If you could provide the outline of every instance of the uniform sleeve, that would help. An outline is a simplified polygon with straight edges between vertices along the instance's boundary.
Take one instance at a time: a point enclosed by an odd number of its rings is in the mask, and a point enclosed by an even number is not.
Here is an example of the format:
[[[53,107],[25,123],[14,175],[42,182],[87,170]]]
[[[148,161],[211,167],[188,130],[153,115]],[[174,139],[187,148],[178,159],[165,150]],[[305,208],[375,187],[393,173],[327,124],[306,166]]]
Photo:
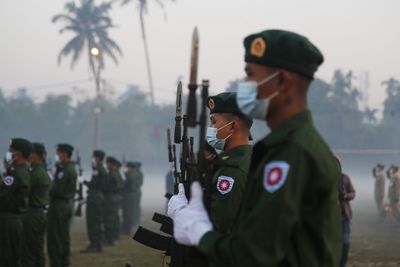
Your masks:
[[[244,183],[246,180],[246,174],[238,169],[234,169],[231,167],[223,167],[217,174],[216,181],[213,185],[211,200],[210,217],[211,220],[215,229],[221,232],[225,233],[229,232],[238,213],[244,192],[245,187]],[[218,185],[218,177],[224,177],[222,176],[228,177],[233,179],[232,189],[228,192],[224,194],[217,189]]]
[[[263,170],[265,165],[257,172],[259,177],[249,177],[249,179],[256,179],[247,184],[248,190],[251,189],[250,196],[248,191],[245,197],[252,199],[251,203],[254,205],[246,217],[241,218],[240,226],[231,235],[225,235],[215,231],[211,231],[205,234],[200,242],[199,249],[206,254],[210,261],[216,266],[264,266],[273,267],[277,266],[284,257],[289,247],[294,240],[290,240],[291,234],[298,227],[300,206],[301,200],[303,196],[304,186],[308,180],[309,172],[309,161],[306,154],[299,148],[292,147],[283,147],[273,158],[274,161],[283,161],[290,165],[286,181],[278,190],[273,193],[268,192],[263,185]]]

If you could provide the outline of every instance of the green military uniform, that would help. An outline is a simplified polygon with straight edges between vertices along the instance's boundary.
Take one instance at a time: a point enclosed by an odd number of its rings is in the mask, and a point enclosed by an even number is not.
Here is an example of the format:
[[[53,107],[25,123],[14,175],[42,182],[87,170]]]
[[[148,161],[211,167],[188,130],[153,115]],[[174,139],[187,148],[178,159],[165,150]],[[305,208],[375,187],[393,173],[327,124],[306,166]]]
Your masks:
[[[95,248],[101,251],[102,233],[103,216],[104,196],[103,192],[104,188],[104,184],[107,177],[107,173],[102,163],[93,167],[92,180],[85,185],[88,187],[87,200],[86,214],[87,230],[90,243],[90,247]]]
[[[342,244],[342,230],[337,188],[340,171],[332,152],[313,126],[310,111],[302,111],[285,120],[254,146],[247,187],[240,211],[230,235],[224,235],[217,231],[209,231],[200,239],[199,249],[206,254],[212,264],[221,266],[274,266],[335,267],[339,266]],[[318,50],[305,38],[294,33],[282,31],[265,31],[245,38],[246,62],[287,69],[310,78],[324,59]]]
[[[125,180],[122,191],[122,222],[121,229],[124,234],[130,234],[133,226],[139,224],[140,214],[140,207],[141,191],[141,187],[143,183],[143,175],[139,168],[139,163],[128,162],[127,165],[128,168],[132,168],[125,173]]]
[[[399,207],[400,201],[400,175],[398,171],[399,170],[398,166],[393,164],[392,167],[392,171],[388,174],[390,174],[388,178],[390,179],[388,194],[389,202],[392,210],[393,218],[398,222],[396,223],[400,223],[400,205]],[[397,171],[393,171],[394,168]]]
[[[119,211],[121,203],[121,193],[123,184],[123,180],[118,170],[112,170],[108,172],[104,188],[104,220],[105,240],[106,244],[112,245],[114,241],[119,240],[120,222]],[[113,164],[120,165],[119,161],[112,157],[108,157],[107,160],[108,161],[112,159]]]
[[[103,160],[105,156],[105,152],[101,150],[94,150],[92,157],[93,157],[92,168],[93,169],[92,176],[90,182],[86,181],[83,183],[88,187],[87,196],[86,219],[86,223],[88,236],[90,243],[84,250],[81,250],[81,253],[87,253],[100,252],[102,251],[103,225],[103,219],[104,193],[103,193],[107,176],[107,173],[105,169],[103,164]]]
[[[212,180],[211,200],[210,209],[210,218],[215,229],[224,233],[229,233],[232,226],[235,220],[245,191],[247,178],[251,157],[252,147],[249,145],[242,145],[221,153],[218,157],[218,165],[219,167],[213,175]]]
[[[54,181],[50,193],[50,202],[48,214],[47,248],[50,260],[50,266],[54,267],[63,266],[69,266],[70,248],[70,223],[72,218],[73,202],[76,191],[77,175],[74,163],[70,161],[68,162],[60,162],[54,175]],[[71,145],[62,144],[57,147],[58,150],[68,150],[72,153],[73,149]]]
[[[215,229],[223,233],[229,233],[239,210],[243,195],[245,190],[247,178],[251,157],[252,146],[245,144],[224,151],[219,154],[216,160],[217,167],[213,173],[212,178],[210,194],[210,208],[209,215]],[[251,119],[242,114],[236,103],[236,93],[225,92],[208,98],[208,107],[210,110],[210,114],[221,113],[226,113],[235,115],[248,121],[250,127],[252,123]]]
[[[21,246],[23,225],[22,222],[22,214],[27,210],[29,201],[30,179],[27,164],[20,164],[11,166],[8,168],[0,185],[0,266],[5,267],[21,267]],[[10,146],[19,151],[24,150],[25,158],[30,154],[31,144],[27,140],[21,139],[12,139]]]
[[[49,202],[49,193],[51,182],[49,175],[42,164],[40,165],[34,165],[30,168],[31,186],[29,197],[29,207],[27,212],[23,216],[22,262],[23,267],[45,267],[44,243],[46,228],[46,216],[44,212]]]

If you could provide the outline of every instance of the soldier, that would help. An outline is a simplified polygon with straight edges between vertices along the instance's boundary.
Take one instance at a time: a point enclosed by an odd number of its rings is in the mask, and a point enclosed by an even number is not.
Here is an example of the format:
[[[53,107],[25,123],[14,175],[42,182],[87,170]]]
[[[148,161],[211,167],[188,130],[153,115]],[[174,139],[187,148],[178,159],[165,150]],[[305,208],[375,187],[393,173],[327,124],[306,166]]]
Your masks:
[[[394,164],[392,164],[389,172],[388,177],[390,180],[388,192],[388,196],[390,205],[392,210],[393,217],[398,225],[399,223],[400,225],[400,205],[399,207],[400,201],[400,178],[399,169],[398,165]]]
[[[206,202],[209,207],[209,216],[214,228],[220,232],[225,234],[230,233],[234,221],[238,213],[245,189],[251,156],[252,147],[249,145],[250,129],[252,125],[252,120],[241,112],[236,103],[236,93],[222,93],[208,98],[208,107],[210,110],[210,125],[207,130],[206,138],[208,143],[217,156],[211,164],[215,165],[212,173],[211,182],[211,188],[207,190],[210,193]],[[172,219],[176,210],[182,209],[182,204],[186,206],[187,202],[182,185],[180,185],[180,193],[172,198],[169,205],[169,214]],[[197,258],[192,262],[197,262],[195,266],[199,266],[202,257],[197,257],[192,255],[191,258]],[[200,266],[206,266],[207,262],[202,262]],[[212,157],[214,154],[209,151],[208,155]]]
[[[333,154],[313,125],[311,114],[307,107],[307,93],[315,72],[323,60],[322,54],[307,38],[292,32],[277,30],[268,30],[247,36],[244,42],[246,50],[245,58],[248,81],[238,83],[237,103],[243,113],[253,118],[265,120],[272,131],[254,146],[253,150],[248,182],[239,213],[231,232],[226,234],[214,229],[202,202],[202,191],[198,183],[193,183],[190,204],[176,213],[174,221],[174,237],[179,243],[191,246],[197,246],[214,266],[250,266],[255,267],[262,266],[339,267],[342,245],[342,228],[337,189],[340,171]]]
[[[92,156],[92,178],[90,182],[86,181],[83,183],[88,187],[87,196],[86,219],[87,230],[88,236],[90,243],[87,248],[81,251],[83,253],[102,252],[102,230],[103,218],[104,196],[103,191],[105,182],[107,178],[107,173],[103,164],[103,161],[105,157],[105,152],[101,150],[94,150]]]
[[[143,176],[140,170],[140,163],[136,162],[128,162],[126,165],[127,170],[125,173],[125,180],[122,191],[122,223],[121,230],[123,234],[128,235],[131,233],[132,227],[138,224],[140,216],[140,209],[141,187],[143,183]]]
[[[123,180],[119,171],[121,164],[116,158],[112,157],[107,157],[106,161],[108,172],[104,187],[104,215],[105,245],[114,245],[114,242],[119,239],[120,224],[119,211],[121,200],[121,192],[122,188]]]
[[[378,209],[379,217],[382,221],[383,220],[385,219],[386,213],[384,204],[385,190],[385,173],[384,168],[386,167],[382,164],[378,163],[376,167],[374,167],[373,172],[373,176],[375,180],[375,188],[374,195],[376,204]]]
[[[54,179],[52,187],[50,191],[50,202],[48,214],[47,248],[51,267],[65,267],[70,265],[70,223],[72,216],[74,196],[76,192],[77,178],[77,174],[74,163],[70,160],[74,149],[70,144],[58,144],[56,148],[58,159],[57,169],[54,175]]]
[[[0,184],[0,266],[5,267],[21,267],[21,251],[20,249],[22,238],[23,225],[22,220],[22,214],[27,211],[29,201],[30,179],[28,169],[28,158],[32,149],[31,143],[27,140],[19,138],[13,138],[10,143],[8,152],[6,154],[6,172]]]
[[[250,129],[253,121],[242,113],[236,103],[236,93],[230,93],[226,92],[208,98],[208,107],[210,110],[210,126],[208,127],[206,136],[207,142],[215,151],[218,155],[217,160],[217,167],[211,178],[210,208],[209,215],[215,229],[223,233],[229,233],[239,208],[245,188],[251,156],[251,147],[249,144]],[[170,201],[170,214],[173,219],[175,210],[182,207],[174,207],[175,198],[181,195],[183,202],[188,203],[183,194],[179,194]]]
[[[40,143],[32,143],[32,152],[29,159],[31,165],[30,172],[31,187],[29,197],[29,207],[27,212],[23,216],[23,226],[22,249],[22,266],[27,267],[45,267],[44,243],[46,228],[46,219],[45,210],[49,203],[49,192],[51,184],[50,178],[44,166],[44,164],[46,157],[46,151],[44,145]]]

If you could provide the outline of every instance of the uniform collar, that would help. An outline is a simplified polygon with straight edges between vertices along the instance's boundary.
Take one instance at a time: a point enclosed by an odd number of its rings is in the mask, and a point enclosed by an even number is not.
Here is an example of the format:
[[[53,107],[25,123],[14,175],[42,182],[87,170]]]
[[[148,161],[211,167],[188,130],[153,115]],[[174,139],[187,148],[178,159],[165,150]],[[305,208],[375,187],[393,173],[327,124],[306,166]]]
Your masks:
[[[251,151],[252,147],[251,145],[245,144],[246,145],[241,145],[226,151],[217,156],[220,163],[232,165],[238,165],[242,157],[244,156]]]
[[[310,110],[306,110],[296,114],[286,120],[282,123],[276,128],[267,135],[261,142],[268,147],[273,146],[282,142],[286,140],[292,132],[301,127],[307,126],[312,126],[313,124]]]

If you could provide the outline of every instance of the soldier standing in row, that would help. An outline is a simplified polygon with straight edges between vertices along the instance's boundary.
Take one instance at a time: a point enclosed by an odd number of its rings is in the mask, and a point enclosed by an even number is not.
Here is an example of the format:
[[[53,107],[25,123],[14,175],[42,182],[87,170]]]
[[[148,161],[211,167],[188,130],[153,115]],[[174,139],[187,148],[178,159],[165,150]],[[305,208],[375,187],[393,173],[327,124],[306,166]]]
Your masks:
[[[140,216],[140,209],[141,187],[143,183],[143,176],[139,168],[140,167],[138,162],[128,162],[126,165],[125,179],[122,192],[122,221],[121,230],[122,234],[128,235],[131,233],[132,227],[138,224]]]
[[[105,152],[101,150],[94,150],[92,157],[92,169],[93,169],[91,181],[90,182],[86,181],[83,183],[88,187],[87,196],[86,219],[87,230],[88,236],[90,243],[87,248],[81,251],[83,253],[102,252],[102,233],[103,217],[104,195],[103,193],[105,184],[107,177],[107,173],[104,167],[103,162],[105,156]]]
[[[71,160],[71,158],[74,148],[68,144],[58,144],[56,148],[59,161],[54,177],[53,184],[50,193],[50,203],[48,213],[48,221],[47,248],[51,267],[65,267],[70,265],[70,223],[72,215],[74,197],[76,192],[77,176],[74,164]]]
[[[28,170],[28,161],[32,148],[31,143],[27,140],[19,138],[13,138],[9,146],[9,150],[6,155],[6,159],[7,169],[0,185],[0,267],[21,267],[21,246],[23,226],[22,219],[22,214],[26,211],[28,207],[30,184],[30,178]]]
[[[191,246],[196,246],[205,254],[212,265],[221,267],[248,266],[257,267],[266,266],[335,267],[339,266],[342,244],[342,229],[337,189],[340,171],[332,152],[315,128],[307,104],[307,96],[309,87],[316,71],[323,61],[322,53],[305,37],[295,33],[281,30],[268,30],[250,35],[244,40],[247,81],[238,84],[237,103],[242,112],[250,117],[265,120],[271,130],[266,137],[254,145],[246,189],[239,213],[235,220],[231,232],[227,234],[215,229],[203,205],[202,190],[197,182],[192,184],[191,199],[188,205],[176,213],[174,220],[174,236],[178,243]]]
[[[373,176],[375,180],[374,195],[379,215],[380,220],[385,220],[386,213],[384,204],[385,192],[385,170],[384,172],[385,166],[382,164],[378,163],[376,167],[374,167],[373,172]]]
[[[22,250],[22,267],[44,267],[45,265],[44,245],[46,229],[46,219],[45,210],[49,203],[49,192],[51,184],[51,180],[45,168],[44,164],[46,157],[46,151],[44,145],[40,143],[32,143],[32,152],[29,159],[31,164],[30,173],[31,187],[29,197],[29,207],[27,212],[23,216],[23,227]]]
[[[120,161],[113,157],[107,157],[106,161],[108,172],[104,188],[104,217],[105,239],[105,245],[114,245],[114,242],[119,239],[120,223],[119,211],[121,203],[121,192],[123,184],[123,180],[119,171],[121,166]]]
[[[389,184],[388,195],[389,201],[392,211],[393,217],[396,223],[400,225],[400,205],[399,207],[400,201],[400,178],[399,169],[398,165],[392,163],[391,167],[388,172],[388,177],[390,181]]]
[[[216,166],[211,176],[206,178],[211,179],[209,193],[206,202],[209,207],[209,215],[214,228],[220,232],[226,234],[230,233],[234,222],[237,216],[246,186],[247,178],[251,156],[252,147],[249,143],[250,131],[253,121],[242,113],[238,107],[236,101],[236,93],[222,93],[208,98],[208,107],[210,110],[210,126],[208,127],[206,136],[207,142],[213,149],[217,155],[214,161]],[[172,197],[169,205],[168,214],[172,219],[178,210],[187,205],[187,200],[184,193],[182,184],[179,184],[180,193]],[[194,259],[189,266],[207,266],[206,259],[194,251],[190,251],[190,259]]]

